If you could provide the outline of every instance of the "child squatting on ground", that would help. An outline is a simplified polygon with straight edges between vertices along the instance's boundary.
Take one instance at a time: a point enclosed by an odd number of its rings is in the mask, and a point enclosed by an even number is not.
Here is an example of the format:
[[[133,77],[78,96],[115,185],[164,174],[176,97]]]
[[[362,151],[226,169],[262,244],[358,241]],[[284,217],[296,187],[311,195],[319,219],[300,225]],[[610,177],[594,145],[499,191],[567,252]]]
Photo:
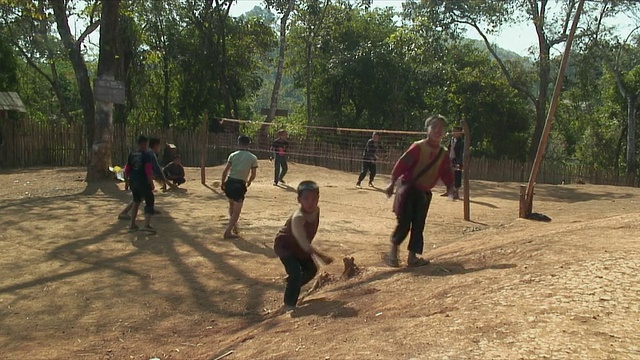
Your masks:
[[[240,135],[237,142],[238,150],[230,154],[221,177],[221,185],[222,189],[229,200],[229,223],[223,235],[225,239],[237,238],[237,229],[236,225],[240,216],[247,189],[255,178],[258,165],[258,161],[256,156],[248,150],[250,143],[250,138],[246,136]]]
[[[143,198],[145,202],[145,218],[143,230],[154,235],[156,231],[150,225],[151,216],[154,214],[154,202],[155,200],[153,192],[154,188],[153,177],[153,167],[154,157],[148,150],[149,139],[141,134],[138,139],[138,149],[130,153],[125,169],[125,176],[129,181],[132,193],[133,201],[131,220],[129,231],[132,232],[138,230],[136,223],[137,211]]]
[[[445,155],[446,149],[440,145],[446,123],[446,119],[438,114],[428,118],[425,123],[427,138],[413,143],[409,148],[399,159],[393,168],[391,181],[386,190],[388,198],[393,194],[396,181],[400,179],[402,183],[398,186],[394,203],[394,209],[397,219],[397,225],[391,237],[391,245],[389,253],[384,255],[383,259],[388,266],[398,267],[398,248],[410,232],[407,263],[407,267],[423,266],[429,263],[428,259],[418,258],[417,254],[423,254],[424,240],[423,233],[428,211],[432,197],[431,190],[440,178],[448,189],[449,194],[453,194],[453,184],[454,180],[449,158]]]
[[[284,266],[288,276],[284,296],[284,312],[295,310],[302,287],[315,277],[318,269],[312,256],[318,256],[323,263],[328,264],[334,261],[331,257],[319,251],[311,244],[318,230],[320,211],[318,206],[319,196],[319,187],[314,181],[302,181],[297,188],[297,198],[300,205],[288,219],[276,236],[274,243],[274,250]]]
[[[171,163],[165,166],[162,171],[164,175],[167,180],[172,182],[174,185],[178,186],[186,182],[185,177],[185,171],[181,161],[181,157],[178,155],[176,155]]]

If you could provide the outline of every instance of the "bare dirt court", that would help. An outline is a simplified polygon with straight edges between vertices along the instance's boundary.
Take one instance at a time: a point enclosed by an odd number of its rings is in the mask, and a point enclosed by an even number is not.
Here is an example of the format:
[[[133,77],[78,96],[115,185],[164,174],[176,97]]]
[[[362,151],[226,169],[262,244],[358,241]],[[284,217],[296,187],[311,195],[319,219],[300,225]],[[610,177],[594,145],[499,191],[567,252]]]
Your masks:
[[[533,210],[550,216],[554,221],[545,223],[517,219],[517,185],[472,181],[472,223],[462,221],[462,202],[449,202],[436,190],[425,233],[427,254],[434,264],[419,269],[390,269],[383,266],[379,254],[386,250],[394,222],[391,205],[381,191],[353,188],[357,175],[292,163],[287,179],[292,186],[309,177],[321,184],[321,222],[316,244],[336,257],[336,263],[322,269],[332,275],[330,281],[309,296],[294,315],[272,314],[281,305],[285,273],[271,249],[274,235],[296,205],[294,189],[271,186],[272,167],[261,161],[258,178],[249,191],[240,224],[241,240],[223,241],[221,236],[227,217],[227,202],[219,190],[200,185],[198,169],[189,169],[183,191],[157,192],[157,208],[163,213],[152,220],[159,235],[128,234],[125,222],[115,218],[130,197],[121,184],[105,182],[95,186],[82,182],[84,170],[76,168],[5,170],[0,173],[0,244],[0,340],[2,359],[212,359],[233,350],[225,359],[640,359],[640,245],[639,241],[640,189],[585,185],[537,185]],[[348,280],[340,279],[343,256],[353,256],[363,272]],[[221,167],[207,169],[208,183],[219,179]],[[379,177],[377,184],[382,187],[389,178]]]

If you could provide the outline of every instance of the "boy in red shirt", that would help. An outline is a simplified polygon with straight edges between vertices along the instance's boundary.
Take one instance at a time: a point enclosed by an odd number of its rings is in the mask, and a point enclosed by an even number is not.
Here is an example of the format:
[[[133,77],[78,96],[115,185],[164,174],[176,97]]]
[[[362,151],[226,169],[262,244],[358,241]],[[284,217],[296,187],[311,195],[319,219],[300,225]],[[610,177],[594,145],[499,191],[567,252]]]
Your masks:
[[[428,118],[425,123],[427,138],[413,143],[409,148],[398,160],[393,168],[391,182],[385,191],[390,198],[394,191],[395,182],[399,179],[404,183],[409,183],[404,193],[398,209],[396,209],[397,225],[391,237],[391,247],[389,253],[384,255],[384,260],[387,265],[393,267],[398,267],[398,248],[410,231],[410,238],[408,246],[409,252],[407,262],[408,267],[424,266],[430,262],[426,259],[420,258],[416,254],[422,254],[424,245],[424,239],[423,235],[426,219],[432,196],[431,190],[441,178],[451,195],[453,192],[453,185],[454,179],[449,159],[444,148],[440,144],[446,124],[446,119],[440,115],[435,115]],[[428,171],[424,171],[428,166]]]

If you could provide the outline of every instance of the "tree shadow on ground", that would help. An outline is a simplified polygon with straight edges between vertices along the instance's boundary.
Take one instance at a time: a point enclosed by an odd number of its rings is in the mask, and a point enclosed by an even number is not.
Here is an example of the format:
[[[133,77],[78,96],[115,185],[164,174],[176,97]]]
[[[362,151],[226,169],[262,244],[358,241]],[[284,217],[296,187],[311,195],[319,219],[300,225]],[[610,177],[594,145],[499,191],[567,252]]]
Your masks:
[[[391,268],[378,272],[373,275],[348,284],[330,289],[331,292],[344,290],[365,284],[388,279],[397,274],[407,273],[416,276],[444,277],[449,276],[462,275],[487,270],[503,270],[517,268],[517,264],[509,264],[505,263],[489,265],[478,267],[465,267],[461,262],[433,262],[426,266],[411,268],[407,267],[395,268]]]
[[[295,193],[297,192],[297,188],[295,188],[287,184],[279,183],[278,184],[279,185],[275,186],[281,189],[288,191],[286,192],[291,192]]]
[[[479,205],[487,207],[494,209],[499,209],[499,207],[493,204],[485,202],[474,200],[470,200],[468,201],[472,204]]]
[[[230,240],[237,249],[243,252],[251,253],[264,256],[273,259],[277,257],[273,249],[267,246],[265,242],[260,245],[256,244],[248,240],[246,240],[244,236],[241,235],[236,238]]]
[[[576,186],[539,184],[534,189],[534,201],[538,200],[551,202],[574,203],[597,200],[618,200],[631,198],[636,196],[630,192],[624,193],[619,193],[607,191],[605,186],[598,188],[598,192],[593,191],[593,188],[588,189],[586,188],[582,189]],[[517,184],[509,183],[499,183],[483,182],[472,187],[471,192],[471,198],[480,197],[488,197],[506,200],[519,201],[519,188]]]
[[[225,198],[226,200],[226,195],[225,195],[223,190],[219,188],[215,188],[210,186],[211,185],[203,184],[204,187],[210,190],[215,194],[217,195],[216,198]]]
[[[340,318],[346,318],[359,316],[357,308],[347,307],[347,302],[336,300],[330,300],[326,298],[316,298],[314,299],[309,299],[301,303],[301,306],[297,307],[291,314],[291,318],[296,318],[314,315],[323,317]]]
[[[113,222],[97,235],[87,236],[70,241],[57,240],[51,248],[40,250],[46,253],[45,259],[38,263],[58,270],[46,274],[42,273],[34,277],[27,274],[24,278],[6,282],[0,289],[0,295],[37,288],[46,285],[64,289],[65,293],[91,294],[98,289],[107,297],[125,299],[132,298],[159,297],[178,305],[192,301],[200,311],[238,318],[247,323],[256,322],[262,319],[258,312],[261,308],[267,291],[281,291],[281,286],[265,280],[249,278],[242,269],[229,262],[234,255],[216,251],[209,245],[184,230],[168,212],[163,214],[161,222],[151,222],[158,228],[158,235],[148,236],[139,232],[132,234],[131,249],[116,246],[113,236],[124,231],[123,221],[116,220],[117,214],[113,214]],[[1,211],[20,212],[24,221],[32,222],[48,210],[64,210],[59,221],[68,221],[74,213],[66,211],[71,207],[74,212],[88,210],[101,217],[105,209],[92,209],[86,205],[86,197],[98,197],[104,199],[114,198],[124,202],[129,200],[130,195],[123,191],[112,181],[94,183],[89,183],[81,193],[68,196],[22,200],[3,205]],[[134,260],[155,255],[158,266],[171,266],[182,280],[177,288],[152,286],[150,274]],[[87,301],[74,308],[73,314],[65,314],[67,320],[73,323],[94,312]],[[215,291],[206,275],[212,272],[220,274],[222,282],[231,281],[235,286],[224,291]],[[69,283],[70,278],[99,273],[102,282],[78,287],[86,278],[77,283]],[[237,242],[236,247],[243,251],[254,252],[267,256],[267,250],[248,242]],[[186,252],[194,252],[208,262],[205,268],[194,266],[185,257]],[[130,277],[136,278],[134,282],[127,281],[129,286],[140,290],[122,293],[122,281]],[[92,227],[93,223],[77,224],[80,229]],[[241,303],[230,303],[228,299],[239,299]],[[165,236],[162,229],[171,229]],[[163,320],[150,318],[150,322]],[[33,242],[38,237],[34,233]],[[179,290],[186,287],[187,292]]]

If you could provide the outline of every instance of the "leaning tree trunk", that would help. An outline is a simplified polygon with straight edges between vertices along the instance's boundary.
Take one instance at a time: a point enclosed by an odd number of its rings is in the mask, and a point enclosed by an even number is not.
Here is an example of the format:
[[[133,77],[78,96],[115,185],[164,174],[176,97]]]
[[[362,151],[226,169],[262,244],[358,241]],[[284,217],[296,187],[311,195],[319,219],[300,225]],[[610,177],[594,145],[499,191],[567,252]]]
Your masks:
[[[629,94],[627,97],[627,115],[628,119],[627,130],[627,150],[626,154],[627,170],[627,174],[631,175],[636,173],[637,166],[636,149],[636,130],[637,126],[636,111],[636,107],[638,98],[638,94]]]
[[[306,44],[306,95],[307,121],[307,125],[311,125],[312,121],[312,96],[311,92],[312,74],[311,75],[312,67],[312,51],[313,49],[312,44],[310,39]]]
[[[270,123],[274,120],[276,113],[281,82],[283,74],[286,50],[286,31],[288,19],[294,8],[295,4],[295,0],[289,0],[287,8],[284,11],[280,23],[279,46],[279,53],[277,69],[273,87],[269,109],[269,112],[265,120],[266,123]],[[267,131],[268,125],[262,125],[258,135],[259,137],[259,144],[262,148],[267,139]]]
[[[94,135],[95,108],[94,106],[93,93],[89,79],[88,70],[81,51],[81,46],[84,39],[87,36],[97,27],[97,23],[91,24],[77,40],[74,40],[69,24],[65,0],[50,0],[50,4],[53,10],[59,34],[63,44],[67,52],[75,74],[79,89],[85,128],[85,136],[87,147],[87,154],[91,154],[91,147],[93,143]]]
[[[96,101],[95,134],[90,165],[87,174],[87,181],[93,181],[109,177],[109,167],[111,163],[112,148],[113,142],[113,103],[101,101]],[[100,50],[98,66],[98,78],[106,80],[114,80],[118,64],[117,55],[117,29],[118,25],[120,0],[102,0],[102,7],[100,37]]]
[[[549,89],[551,82],[550,50],[551,48],[548,42],[544,36],[540,34],[539,39],[539,67],[538,71],[539,81],[538,97],[535,105],[536,113],[534,131],[529,150],[529,159],[535,159],[543,132],[547,116],[547,105]]]
[[[269,113],[265,122],[271,122],[275,117],[278,101],[279,94],[284,68],[286,49],[286,31],[288,19],[295,6],[295,0],[289,0],[288,6],[283,13],[280,23],[279,50],[279,54],[277,70],[271,97]]]

